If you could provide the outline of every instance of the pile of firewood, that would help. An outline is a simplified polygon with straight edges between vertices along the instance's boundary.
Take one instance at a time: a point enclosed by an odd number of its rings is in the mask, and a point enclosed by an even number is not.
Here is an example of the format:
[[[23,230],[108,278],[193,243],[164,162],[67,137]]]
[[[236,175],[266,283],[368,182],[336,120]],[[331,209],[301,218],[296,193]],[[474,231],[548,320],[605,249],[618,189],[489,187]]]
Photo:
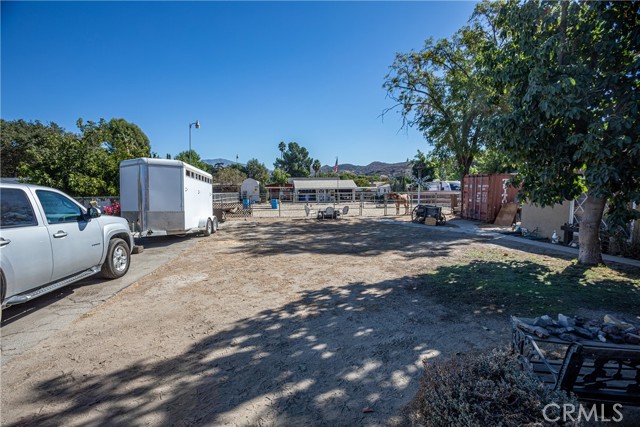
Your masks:
[[[557,320],[547,315],[541,316],[531,320],[512,317],[512,321],[515,326],[527,333],[543,338],[554,336],[565,341],[572,342],[584,340],[596,340],[618,344],[633,344],[640,345],[640,327],[618,319],[610,315],[605,315],[602,321],[589,320],[579,317],[571,318],[558,313]]]

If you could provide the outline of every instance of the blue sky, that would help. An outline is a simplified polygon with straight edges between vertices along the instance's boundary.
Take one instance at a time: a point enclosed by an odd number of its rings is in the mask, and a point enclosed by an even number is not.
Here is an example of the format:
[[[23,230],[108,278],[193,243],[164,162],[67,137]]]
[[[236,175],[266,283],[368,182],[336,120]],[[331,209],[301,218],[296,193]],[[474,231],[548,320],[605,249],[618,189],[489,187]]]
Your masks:
[[[448,37],[468,21],[475,3],[468,2],[1,2],[1,118],[8,120],[20,119],[53,122],[74,133],[78,117],[89,120],[123,118],[138,125],[149,137],[153,150],[163,157],[189,148],[189,122],[201,121],[201,129],[192,128],[192,146],[203,158],[258,159],[271,169],[278,154],[277,143],[295,141],[309,150],[311,156],[330,166],[336,161],[364,165],[373,161],[398,162],[414,157],[416,150],[430,150],[422,135],[413,129],[400,131],[401,116],[393,112],[382,119],[379,114],[392,103],[381,86],[396,53],[420,49],[427,37]]]

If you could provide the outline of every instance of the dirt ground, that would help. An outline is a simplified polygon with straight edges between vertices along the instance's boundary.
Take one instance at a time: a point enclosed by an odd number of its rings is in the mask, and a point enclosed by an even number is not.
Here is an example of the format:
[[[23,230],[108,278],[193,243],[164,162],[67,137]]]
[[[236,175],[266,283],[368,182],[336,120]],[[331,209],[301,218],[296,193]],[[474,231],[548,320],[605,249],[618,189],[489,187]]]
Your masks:
[[[487,238],[397,225],[366,218],[346,218],[339,221],[317,221],[313,219],[269,219],[229,222],[213,237],[202,239],[180,256],[96,308],[65,329],[5,366],[2,373],[2,426],[70,426],[268,426],[272,425],[347,426],[379,426],[399,423],[401,409],[416,392],[424,360],[508,345],[510,337],[507,316],[477,315],[461,307],[436,305],[418,286],[424,271],[453,260],[468,250],[481,250],[492,243]]]

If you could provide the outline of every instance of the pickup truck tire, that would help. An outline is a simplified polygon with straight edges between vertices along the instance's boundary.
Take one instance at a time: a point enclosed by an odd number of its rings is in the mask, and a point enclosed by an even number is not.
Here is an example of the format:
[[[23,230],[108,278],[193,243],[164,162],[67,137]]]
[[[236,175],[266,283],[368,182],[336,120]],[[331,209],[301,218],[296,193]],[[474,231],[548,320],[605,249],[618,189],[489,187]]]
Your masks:
[[[130,256],[129,249],[125,241],[119,238],[115,238],[110,240],[105,261],[101,269],[101,273],[104,278],[111,279],[116,279],[125,275],[129,269],[130,263]]]
[[[215,231],[213,223],[211,220],[212,219],[207,219],[206,227],[204,231],[204,236],[209,236]]]

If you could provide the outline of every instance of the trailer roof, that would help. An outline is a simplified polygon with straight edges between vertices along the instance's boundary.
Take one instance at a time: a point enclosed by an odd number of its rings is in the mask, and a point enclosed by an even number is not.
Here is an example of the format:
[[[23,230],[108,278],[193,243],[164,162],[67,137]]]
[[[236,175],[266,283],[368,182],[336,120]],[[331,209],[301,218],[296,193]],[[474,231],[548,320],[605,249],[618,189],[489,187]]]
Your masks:
[[[175,167],[185,168],[192,171],[198,172],[207,177],[212,178],[212,175],[207,172],[203,170],[181,161],[177,160],[166,159],[152,158],[136,158],[134,159],[125,160],[120,163],[120,167],[134,166],[142,164]]]

